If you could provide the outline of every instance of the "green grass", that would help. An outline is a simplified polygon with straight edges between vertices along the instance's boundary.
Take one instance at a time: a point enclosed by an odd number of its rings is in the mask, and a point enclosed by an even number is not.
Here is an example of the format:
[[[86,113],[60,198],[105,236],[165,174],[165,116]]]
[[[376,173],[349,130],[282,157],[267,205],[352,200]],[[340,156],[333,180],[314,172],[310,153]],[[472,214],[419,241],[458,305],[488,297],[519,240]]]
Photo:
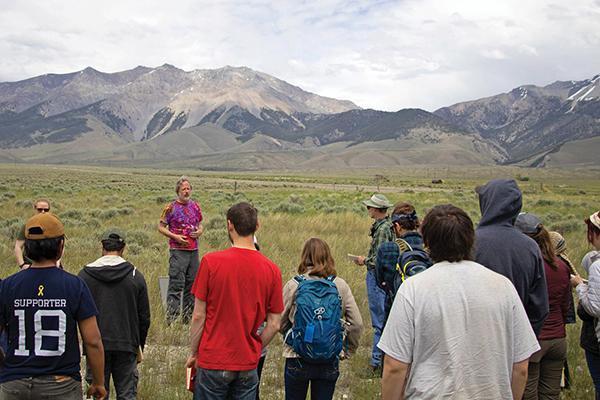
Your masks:
[[[370,171],[354,174],[297,173],[281,176],[274,173],[227,173],[189,171],[17,165],[0,165],[0,233],[4,239],[0,243],[0,255],[4,261],[0,277],[17,272],[12,251],[16,232],[32,212],[31,202],[38,197],[50,198],[53,210],[64,220],[67,236],[63,262],[67,270],[76,273],[87,263],[100,256],[99,236],[109,226],[121,227],[129,233],[128,249],[125,256],[144,273],[148,282],[153,316],[145,359],[141,365],[139,399],[166,399],[191,398],[184,388],[184,368],[188,339],[187,327],[180,325],[167,326],[159,296],[158,277],[167,274],[168,247],[166,239],[157,232],[156,227],[163,206],[174,197],[174,183],[184,172],[192,178],[193,196],[203,207],[205,232],[200,244],[201,253],[227,248],[224,212],[233,203],[243,200],[251,201],[258,208],[261,227],[257,234],[263,252],[280,266],[284,281],[294,276],[303,242],[313,235],[326,240],[332,248],[338,273],[352,288],[367,327],[357,354],[341,364],[341,374],[336,391],[336,399],[371,399],[380,397],[380,380],[367,373],[372,338],[364,280],[365,270],[345,260],[346,253],[365,254],[369,244],[368,232],[371,223],[360,203],[375,191],[378,183],[391,202],[408,201],[415,205],[420,216],[436,204],[452,203],[466,210],[476,223],[479,218],[479,207],[473,188],[496,176],[527,176],[530,180],[518,182],[524,193],[524,211],[536,213],[550,229],[559,228],[567,240],[570,256],[576,265],[589,248],[585,242],[583,218],[599,208],[595,200],[600,193],[600,182],[594,173],[496,168],[472,170],[466,168],[389,171]],[[569,359],[574,388],[563,392],[562,399],[590,399],[593,389],[582,352],[578,345],[580,322],[568,327]],[[270,346],[261,386],[261,398],[280,400],[283,396],[283,364],[281,339],[277,336]],[[431,178],[444,178],[444,185],[432,185]],[[386,176],[384,184],[377,174]]]

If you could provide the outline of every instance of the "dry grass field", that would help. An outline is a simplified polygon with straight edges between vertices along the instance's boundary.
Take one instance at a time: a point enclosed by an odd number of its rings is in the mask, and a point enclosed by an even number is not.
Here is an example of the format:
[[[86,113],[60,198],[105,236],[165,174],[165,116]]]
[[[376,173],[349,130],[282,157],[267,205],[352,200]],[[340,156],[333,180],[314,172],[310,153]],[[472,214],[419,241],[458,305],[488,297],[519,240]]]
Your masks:
[[[0,277],[5,277],[17,271],[13,255],[13,244],[18,229],[32,213],[31,201],[41,197],[51,199],[53,211],[64,220],[67,236],[64,263],[66,269],[74,273],[100,255],[99,235],[106,228],[114,225],[127,231],[129,240],[125,256],[144,273],[149,286],[153,316],[145,359],[141,365],[139,399],[188,399],[192,397],[184,388],[188,336],[187,327],[178,323],[167,327],[159,295],[158,277],[167,273],[167,241],[155,230],[163,206],[175,196],[174,183],[181,174],[188,174],[193,185],[193,196],[203,207],[205,232],[200,245],[201,254],[224,248],[228,245],[223,212],[234,203],[244,199],[258,207],[261,227],[257,234],[263,252],[280,266],[285,281],[294,275],[304,241],[313,235],[325,239],[333,250],[338,272],[351,286],[367,326],[369,321],[363,269],[347,261],[345,254],[365,254],[369,244],[368,230],[371,223],[360,203],[379,187],[392,202],[409,201],[416,205],[420,217],[435,204],[452,203],[466,210],[476,223],[479,218],[478,202],[473,188],[493,177],[518,176],[524,195],[524,211],[537,213],[547,226],[563,233],[569,245],[569,254],[576,265],[589,248],[585,241],[583,218],[599,208],[600,183],[596,174],[559,171],[514,170],[505,168],[416,170],[388,172],[369,172],[325,175],[321,171],[295,175],[203,172],[195,171],[120,169],[112,168],[21,165],[0,165],[0,256],[3,261]],[[358,353],[341,365],[342,373],[337,386],[336,399],[379,399],[380,380],[368,373],[371,333],[367,328]],[[590,399],[593,395],[592,383],[578,342],[580,322],[568,327],[569,355],[573,387],[563,392],[562,399]],[[283,399],[283,362],[280,337],[276,337],[270,347],[261,384],[261,398],[268,399]],[[442,185],[431,184],[431,178],[445,178]]]

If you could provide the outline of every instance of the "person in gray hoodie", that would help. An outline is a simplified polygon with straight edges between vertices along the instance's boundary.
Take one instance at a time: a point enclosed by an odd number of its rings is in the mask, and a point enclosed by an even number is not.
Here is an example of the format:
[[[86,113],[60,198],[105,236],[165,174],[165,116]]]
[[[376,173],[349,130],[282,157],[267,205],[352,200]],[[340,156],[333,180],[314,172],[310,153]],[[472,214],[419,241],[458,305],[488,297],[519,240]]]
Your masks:
[[[109,399],[110,378],[112,374],[117,398],[125,400],[136,399],[138,378],[137,364],[140,360],[150,324],[150,309],[146,282],[142,273],[122,257],[125,247],[125,234],[117,229],[111,229],[102,234],[102,257],[84,267],[79,274],[88,286],[99,311],[98,322],[105,352],[105,388]]]
[[[535,241],[524,234],[513,226],[522,207],[522,194],[515,180],[496,179],[476,188],[479,199],[481,219],[476,230],[476,236],[474,256],[475,261],[506,277],[513,283],[522,302],[532,327],[537,337],[549,312],[548,295],[543,262],[540,250]]]

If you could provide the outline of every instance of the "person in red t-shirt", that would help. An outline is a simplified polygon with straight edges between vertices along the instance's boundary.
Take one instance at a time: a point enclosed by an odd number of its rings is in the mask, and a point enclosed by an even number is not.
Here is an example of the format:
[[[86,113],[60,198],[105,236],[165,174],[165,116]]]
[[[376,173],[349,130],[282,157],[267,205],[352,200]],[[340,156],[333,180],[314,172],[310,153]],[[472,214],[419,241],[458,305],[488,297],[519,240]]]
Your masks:
[[[267,345],[279,329],[283,306],[281,272],[275,264],[255,248],[253,238],[258,226],[257,211],[250,203],[242,202],[231,207],[227,212],[227,228],[232,247],[226,250],[209,253],[203,256],[192,290],[195,300],[190,329],[190,355],[185,365],[197,368],[194,399],[221,399],[232,398],[244,400],[254,400],[258,382],[257,367],[262,347]],[[265,320],[267,325],[260,335],[256,331]]]

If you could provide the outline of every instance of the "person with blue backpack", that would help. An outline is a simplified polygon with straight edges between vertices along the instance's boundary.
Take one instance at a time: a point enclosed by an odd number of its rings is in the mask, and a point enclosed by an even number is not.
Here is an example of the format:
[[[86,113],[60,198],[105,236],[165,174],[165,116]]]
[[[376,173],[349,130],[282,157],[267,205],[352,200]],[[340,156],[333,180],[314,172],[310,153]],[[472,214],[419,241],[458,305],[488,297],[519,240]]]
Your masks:
[[[304,245],[298,270],[298,275],[288,281],[283,289],[284,307],[280,332],[284,335],[285,379],[285,400],[306,399],[309,386],[311,390],[311,400],[329,400],[333,398],[336,382],[339,376],[339,359],[349,357],[358,347],[363,325],[361,314],[349,286],[343,279],[336,276],[335,264],[328,243],[318,238],[311,238]]]
[[[402,202],[395,205],[391,216],[392,230],[396,237],[395,241],[381,244],[377,253],[375,269],[375,276],[378,286],[382,288],[386,294],[385,307],[385,316],[384,325],[388,317],[397,291],[401,284],[408,278],[429,268],[433,263],[429,255],[425,250],[422,236],[418,231],[420,223],[414,206],[410,203]]]

